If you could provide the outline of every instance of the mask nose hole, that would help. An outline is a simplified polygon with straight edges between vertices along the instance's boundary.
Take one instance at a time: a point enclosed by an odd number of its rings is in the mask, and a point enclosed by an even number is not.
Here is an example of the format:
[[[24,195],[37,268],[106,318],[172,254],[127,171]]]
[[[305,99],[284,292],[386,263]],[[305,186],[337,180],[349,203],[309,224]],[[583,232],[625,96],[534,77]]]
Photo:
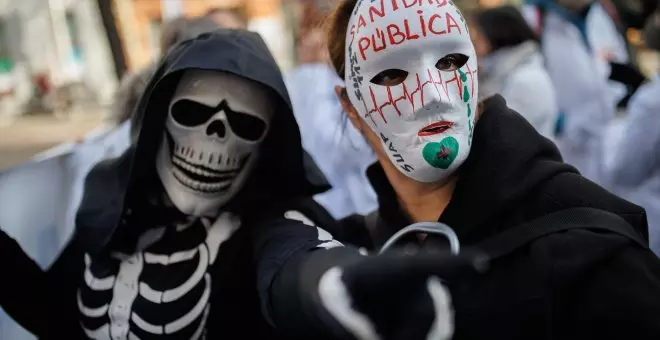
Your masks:
[[[226,134],[226,129],[225,124],[223,121],[219,120],[215,120],[209,124],[206,130],[206,134],[209,136],[213,137],[214,135],[218,137],[219,138],[225,138]]]

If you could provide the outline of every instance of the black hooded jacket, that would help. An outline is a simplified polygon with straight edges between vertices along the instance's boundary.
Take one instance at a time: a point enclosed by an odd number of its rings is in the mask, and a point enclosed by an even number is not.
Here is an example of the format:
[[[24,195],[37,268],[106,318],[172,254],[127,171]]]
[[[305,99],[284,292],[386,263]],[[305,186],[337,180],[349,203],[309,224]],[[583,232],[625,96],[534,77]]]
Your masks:
[[[452,287],[452,297],[456,311],[456,339],[659,339],[660,332],[660,261],[652,252],[617,234],[594,230],[578,229],[546,236],[492,263],[487,275],[471,282],[458,282]],[[459,178],[451,200],[438,220],[456,230],[462,248],[468,248],[510,229],[554,212],[577,207],[590,207],[614,213],[626,221],[644,238],[648,238],[646,215],[643,209],[612,194],[581,176],[572,166],[565,164],[553,143],[538,134],[521,116],[507,108],[503,97],[496,96],[486,101],[485,109],[477,123],[470,155],[459,171]],[[379,164],[368,169],[368,176],[379,197],[379,208],[376,229],[372,237],[359,242],[366,246],[379,247],[394,233],[411,222],[398,205],[395,193]],[[429,237],[421,247],[430,246],[435,238]],[[352,223],[351,228],[366,228]]]
[[[466,275],[448,281],[456,318],[454,339],[660,339],[660,260],[647,248],[619,234],[595,229],[574,229],[545,236],[491,262],[489,270],[483,275]],[[451,200],[438,219],[454,229],[464,250],[473,248],[501,233],[552,213],[578,207],[589,207],[613,213],[627,222],[641,239],[648,238],[645,210],[612,194],[581,176],[573,167],[564,163],[555,145],[540,135],[523,117],[509,109],[501,96],[495,96],[485,102],[485,108],[477,124],[469,157],[459,170],[459,177]],[[359,256],[350,247],[330,250],[331,256],[309,247],[291,261],[279,266],[279,275],[260,270],[259,291],[270,304],[266,309],[267,313],[279,326],[298,334],[314,332],[300,327],[304,319],[322,329],[316,313],[314,298],[320,276],[330,267],[351,265]],[[342,239],[358,246],[379,249],[394,233],[413,222],[399,207],[397,196],[380,165],[375,163],[368,169],[368,176],[379,198],[379,209],[374,219],[357,216],[345,219]],[[415,236],[408,239],[409,244],[426,250],[446,247],[446,239],[429,235],[421,243]],[[296,224],[282,219],[277,227],[292,235]],[[299,245],[313,239],[299,234]]]
[[[138,236],[149,228],[186,219],[176,209],[163,207],[158,198],[163,192],[155,167],[155,157],[164,132],[169,103],[183,72],[187,70],[198,69],[227,72],[260,84],[269,89],[272,101],[276,107],[269,131],[261,146],[258,163],[243,188],[225,209],[241,216],[242,222],[238,231],[220,246],[216,261],[209,270],[213,284],[206,335],[207,339],[273,339],[272,330],[261,316],[254,280],[255,273],[249,236],[252,223],[266,211],[274,212],[300,208],[309,219],[331,221],[330,216],[307,198],[330,188],[302,149],[299,131],[279,68],[262,39],[257,34],[241,30],[217,30],[183,42],[171,50],[161,63],[140,100],[133,123],[140,134],[134,136],[134,144],[120,158],[108,160],[96,166],[86,179],[84,196],[76,220],[76,231],[70,242],[51,268],[45,274],[20,251],[20,246],[0,232],[0,253],[3,259],[12,259],[9,272],[17,278],[4,289],[0,301],[2,307],[26,328],[41,338],[68,339],[86,339],[80,326],[80,315],[77,297],[85,279],[85,260],[87,256],[100,263],[106,262],[109,269],[116,261],[110,255],[118,252],[128,254],[135,252]],[[162,308],[172,308],[163,303]]]

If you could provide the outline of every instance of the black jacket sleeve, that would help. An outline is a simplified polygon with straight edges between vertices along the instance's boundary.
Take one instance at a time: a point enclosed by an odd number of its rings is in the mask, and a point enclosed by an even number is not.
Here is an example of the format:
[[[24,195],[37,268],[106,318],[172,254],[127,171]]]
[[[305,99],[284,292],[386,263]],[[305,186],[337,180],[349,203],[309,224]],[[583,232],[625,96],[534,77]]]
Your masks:
[[[324,330],[330,332],[339,329],[334,327],[327,327],[334,322],[319,308],[317,288],[319,280],[326,270],[334,266],[353,263],[363,257],[356,248],[347,247],[334,239],[330,233],[318,227],[309,219],[297,211],[290,211],[278,218],[271,219],[253,231],[253,240],[257,271],[257,286],[264,315],[276,328],[286,334],[288,338],[310,338],[321,339]],[[325,334],[330,338],[335,338],[329,334]]]
[[[40,308],[46,296],[42,295],[46,292],[45,280],[46,274],[38,265],[35,261],[28,257],[18,243],[4,232],[0,231],[0,257],[3,261],[2,278],[0,282],[0,305],[11,317],[28,330],[34,333],[41,325],[40,319],[47,316],[41,313],[43,309]]]
[[[47,310],[50,316],[46,322],[43,322],[42,328],[36,332],[41,340],[50,339],[54,340],[63,338],[72,339],[81,339],[86,338],[80,325],[80,313],[78,305],[78,289],[83,278],[85,269],[84,260],[84,254],[78,242],[77,234],[75,234],[53,264],[47,271],[45,280],[47,285]]]
[[[17,242],[6,234],[0,231],[0,256],[4,261],[3,276],[0,282],[0,306],[18,323],[27,330],[41,339],[65,337],[74,339],[81,331],[77,320],[76,289],[75,278],[79,276],[80,270],[75,264],[78,253],[75,245],[72,241],[63,251],[51,267],[46,271],[42,270],[23,250]]]

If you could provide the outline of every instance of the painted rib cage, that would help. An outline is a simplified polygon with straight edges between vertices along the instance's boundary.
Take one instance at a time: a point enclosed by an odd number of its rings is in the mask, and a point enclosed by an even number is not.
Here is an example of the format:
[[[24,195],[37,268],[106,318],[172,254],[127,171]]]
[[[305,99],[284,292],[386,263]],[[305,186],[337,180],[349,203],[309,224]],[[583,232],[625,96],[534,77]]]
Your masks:
[[[99,266],[87,254],[85,258],[84,283],[77,294],[82,327],[87,336],[92,339],[204,339],[206,322],[210,309],[210,301],[212,286],[212,278],[209,272],[216,258],[219,247],[238,228],[239,222],[226,214],[213,224],[205,220],[177,231],[177,237],[185,237],[189,234],[200,234],[200,228],[207,228],[206,236],[201,243],[187,249],[170,252],[144,252],[135,254],[118,262],[115,267]]]

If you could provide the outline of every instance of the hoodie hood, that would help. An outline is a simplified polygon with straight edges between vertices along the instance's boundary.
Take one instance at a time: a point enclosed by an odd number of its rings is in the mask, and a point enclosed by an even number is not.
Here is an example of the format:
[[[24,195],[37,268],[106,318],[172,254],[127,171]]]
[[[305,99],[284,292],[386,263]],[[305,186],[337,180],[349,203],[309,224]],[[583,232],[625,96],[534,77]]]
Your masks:
[[[482,113],[476,126],[471,154],[459,172],[459,177],[452,199],[440,218],[441,222],[459,229],[463,240],[469,243],[471,239],[480,238],[485,230],[498,231],[499,227],[506,228],[512,226],[501,226],[489,225],[496,221],[508,221],[505,217],[525,205],[526,201],[536,194],[536,189],[556,176],[565,173],[578,173],[576,169],[563,162],[561,155],[554,143],[537,132],[524,117],[508,108],[504,99],[498,95],[485,100],[485,109]]]
[[[260,84],[268,88],[276,108],[269,131],[262,143],[258,161],[243,188],[227,205],[225,209],[241,215],[249,215],[251,211],[261,211],[266,207],[327,191],[329,186],[311,159],[303,151],[300,134],[281,72],[263,40],[258,34],[242,30],[223,29],[209,33],[205,33],[177,45],[164,57],[143,93],[133,118],[134,143],[121,157],[103,162],[95,167],[86,180],[84,197],[76,221],[78,235],[87,251],[93,252],[105,247],[117,230],[126,229],[132,234],[145,232],[140,225],[145,223],[149,226],[168,225],[176,220],[185,218],[172,207],[165,213],[159,198],[163,196],[163,189],[155,168],[156,154],[163,136],[170,100],[184,71],[193,69],[226,72]]]

